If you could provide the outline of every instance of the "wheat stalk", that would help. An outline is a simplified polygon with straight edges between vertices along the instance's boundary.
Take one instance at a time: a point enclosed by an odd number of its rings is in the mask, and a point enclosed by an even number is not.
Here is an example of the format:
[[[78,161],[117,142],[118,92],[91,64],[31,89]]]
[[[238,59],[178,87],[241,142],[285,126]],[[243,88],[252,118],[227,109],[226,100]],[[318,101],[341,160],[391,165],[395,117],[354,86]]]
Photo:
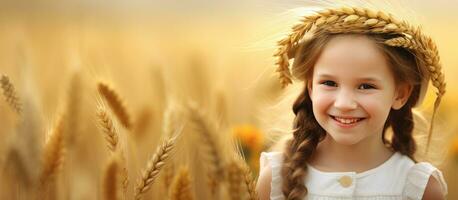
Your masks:
[[[123,162],[121,174],[122,186],[123,191],[124,195],[128,195],[127,194],[129,183],[129,178],[128,173],[127,164],[125,160],[124,155],[122,158],[122,160]],[[121,151],[121,155],[123,155],[122,152]]]
[[[241,168],[238,163],[234,160],[230,161],[232,162],[229,162],[226,168],[227,174],[226,178],[227,178],[229,193],[231,199],[234,200],[241,200],[242,198],[242,183],[244,178],[242,169]]]
[[[206,119],[203,112],[196,107],[198,106],[189,103],[188,107],[190,115],[190,121],[193,123],[196,130],[201,137],[206,151],[205,153],[208,155],[210,166],[209,165],[210,170],[209,177],[209,187],[211,188],[212,194],[216,194],[220,181],[224,180],[224,176],[222,156],[220,154],[218,149],[219,145],[215,137],[215,132],[217,128],[213,127],[216,123],[211,123],[209,119]]]
[[[22,106],[20,102],[19,98],[16,93],[15,89],[8,76],[4,75],[2,75],[0,79],[1,88],[3,89],[3,94],[5,98],[6,101],[10,106],[16,113],[21,114],[22,110]]]
[[[55,182],[56,176],[60,169],[63,162],[64,156],[63,130],[64,126],[64,118],[62,115],[53,129],[49,138],[46,144],[43,151],[43,164],[42,171],[40,177],[40,184],[38,188],[39,189],[38,193],[41,198],[52,198],[55,192],[50,186],[55,186]]]
[[[148,108],[143,108],[138,114],[134,124],[134,132],[137,137],[141,137],[146,132],[150,125],[152,120],[153,120],[153,112],[152,110]]]
[[[69,86],[67,89],[67,98],[66,113],[72,113],[66,117],[68,122],[66,126],[65,133],[65,142],[69,147],[73,147],[78,140],[80,136],[81,128],[81,122],[80,118],[82,113],[81,109],[83,89],[81,77],[80,73],[75,73],[72,77]]]
[[[107,143],[107,146],[111,153],[114,154],[119,151],[122,163],[122,169],[120,173],[121,174],[122,184],[122,188],[125,195],[127,192],[129,182],[127,166],[126,160],[124,156],[124,152],[119,146],[119,137],[117,129],[115,127],[114,123],[109,116],[104,106],[99,106],[97,109],[97,116],[99,120],[100,125],[102,129],[105,134],[105,139]]]
[[[119,183],[120,183],[119,179],[121,174],[120,169],[120,165],[118,159],[114,156],[113,156],[108,163],[105,170],[103,182],[103,189],[104,199],[109,200],[114,200],[119,199]]]
[[[32,176],[28,170],[25,162],[24,161],[24,157],[19,150],[17,146],[11,146],[8,151],[6,158],[6,160],[2,162],[0,166],[4,167],[5,172],[6,171],[14,177],[14,180],[19,181],[23,186],[28,187],[33,183],[33,178],[30,176]]]
[[[171,184],[172,184],[174,176],[175,170],[173,162],[165,166],[163,170],[164,171],[162,177],[164,187],[166,191],[168,191]]]
[[[229,122],[228,106],[226,100],[227,102],[226,97],[223,91],[218,91],[218,92],[215,96],[215,102],[213,107],[215,111],[216,116],[218,119],[221,128],[222,127],[227,127]]]
[[[167,140],[160,146],[159,146],[155,153],[149,161],[145,170],[143,171],[141,179],[140,178],[138,182],[135,189],[135,199],[137,200],[141,199],[143,194],[149,189],[163,166],[165,165],[166,161],[169,157],[171,152],[175,146],[176,138],[172,138]]]
[[[100,125],[102,129],[105,134],[105,141],[106,139],[108,149],[113,153],[116,151],[118,144],[119,136],[118,138],[118,133],[113,123],[113,122],[106,111],[103,107],[99,107],[97,112],[97,116],[99,120]]]
[[[172,185],[170,199],[173,200],[194,200],[191,185],[191,178],[189,172],[187,168],[181,168],[178,173],[174,178]]]
[[[110,107],[120,122],[125,128],[130,129],[132,125],[130,120],[130,116],[127,111],[127,110],[118,94],[111,88],[106,84],[104,83],[99,82],[98,84],[98,88],[99,94],[104,97]]]
[[[63,117],[61,117],[52,131],[51,135],[44,148],[44,153],[43,151],[44,159],[42,174],[42,182],[48,180],[54,176],[58,171],[62,163],[63,159],[64,146],[63,145],[63,138],[62,131],[64,123]]]
[[[238,161],[239,165],[241,166],[244,178],[244,182],[247,188],[247,190],[249,197],[250,200],[258,200],[258,196],[256,191],[255,189],[256,181],[253,179],[251,171],[248,165],[243,161]]]
[[[176,102],[170,101],[167,106],[163,114],[163,123],[162,130],[163,134],[167,137],[173,137],[173,134],[177,132],[180,128],[181,119],[179,116],[181,115],[182,107],[177,104]]]

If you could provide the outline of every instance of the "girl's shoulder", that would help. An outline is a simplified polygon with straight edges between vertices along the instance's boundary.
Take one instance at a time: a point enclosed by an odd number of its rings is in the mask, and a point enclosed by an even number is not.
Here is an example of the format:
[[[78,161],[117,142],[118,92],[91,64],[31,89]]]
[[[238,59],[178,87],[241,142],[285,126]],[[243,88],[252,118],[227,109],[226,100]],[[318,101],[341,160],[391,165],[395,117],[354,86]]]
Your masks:
[[[261,152],[260,159],[260,167],[262,168],[267,165],[270,165],[272,168],[272,165],[281,165],[281,164],[283,161],[283,157],[282,152],[277,152],[273,151],[275,152]]]
[[[409,170],[407,176],[404,192],[405,195],[414,199],[422,199],[425,192],[425,190],[430,190],[431,180],[430,178],[434,178],[435,187],[445,196],[448,192],[447,185],[444,179],[442,172],[430,163],[428,162],[420,162],[414,164]],[[427,188],[428,185],[428,189]]]
[[[269,195],[271,200],[283,200],[283,194],[280,187],[282,182],[281,171],[283,160],[282,152],[262,152],[260,158],[260,172],[269,173],[270,182]],[[264,169],[267,169],[271,172],[266,172]]]
[[[411,199],[422,199],[425,191],[430,190],[431,183],[434,182],[435,186],[434,186],[438,191],[444,195],[448,193],[447,185],[443,176],[442,172],[437,167],[432,164],[428,162],[418,162],[416,163],[406,155],[403,155],[398,152],[397,153],[400,159],[395,160],[398,162],[393,163],[392,170],[396,170],[404,167],[405,175],[405,184],[403,190],[403,195],[408,197]],[[429,180],[434,179],[433,181]]]

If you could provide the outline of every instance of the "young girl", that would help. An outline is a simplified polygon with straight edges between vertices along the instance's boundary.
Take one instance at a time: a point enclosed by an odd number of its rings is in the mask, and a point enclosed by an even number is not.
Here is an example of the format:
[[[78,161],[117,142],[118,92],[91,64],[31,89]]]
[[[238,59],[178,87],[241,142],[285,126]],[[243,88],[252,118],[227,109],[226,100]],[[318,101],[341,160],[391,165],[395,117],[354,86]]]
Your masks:
[[[281,82],[285,86],[292,82],[292,76],[303,81],[305,87],[293,105],[293,111],[295,115],[293,138],[287,142],[283,152],[261,153],[261,170],[257,188],[260,200],[334,199],[433,199],[437,200],[444,199],[447,192],[447,186],[440,171],[429,163],[415,161],[416,144],[412,133],[414,126],[412,108],[420,104],[430,79],[438,91],[433,114],[433,118],[445,89],[444,77],[441,71],[437,49],[434,43],[417,28],[411,26],[406,22],[397,20],[388,14],[361,8],[346,8],[326,9],[305,17],[300,24],[294,26],[291,34],[279,42],[278,61]],[[390,138],[385,133],[389,127],[393,133]],[[290,58],[294,59],[291,73],[289,67]],[[431,135],[432,125],[429,130]]]

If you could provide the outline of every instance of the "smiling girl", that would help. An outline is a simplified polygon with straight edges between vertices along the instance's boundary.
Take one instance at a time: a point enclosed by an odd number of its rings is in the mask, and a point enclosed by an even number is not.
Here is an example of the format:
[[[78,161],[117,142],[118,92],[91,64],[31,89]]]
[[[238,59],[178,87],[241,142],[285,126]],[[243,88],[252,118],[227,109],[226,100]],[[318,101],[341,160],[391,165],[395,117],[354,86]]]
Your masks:
[[[412,108],[420,104],[430,79],[438,91],[434,110],[434,114],[445,91],[445,82],[440,67],[437,48],[430,38],[422,34],[420,29],[411,26],[405,22],[400,22],[388,14],[367,9],[346,7],[321,10],[313,15],[305,16],[302,23],[293,27],[293,32],[287,37],[279,42],[278,60],[281,83],[285,86],[292,82],[292,76],[303,81],[304,87],[293,106],[295,116],[292,139],[288,141],[283,152],[261,153],[261,170],[257,188],[261,200],[270,199],[275,200],[326,199],[444,199],[447,192],[447,186],[440,171],[428,162],[416,162],[414,155],[417,149],[413,134],[414,125]],[[391,137],[384,135],[389,127],[393,133]],[[290,73],[289,59],[295,60]]]

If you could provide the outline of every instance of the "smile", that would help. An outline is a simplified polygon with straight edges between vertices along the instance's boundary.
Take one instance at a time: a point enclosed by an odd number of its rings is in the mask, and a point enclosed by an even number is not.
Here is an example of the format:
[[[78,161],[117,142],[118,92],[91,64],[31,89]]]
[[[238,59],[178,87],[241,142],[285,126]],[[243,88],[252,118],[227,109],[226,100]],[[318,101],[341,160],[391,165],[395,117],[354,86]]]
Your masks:
[[[355,124],[365,119],[366,118],[356,118],[342,117],[334,116],[330,115],[332,119],[333,118],[336,122],[337,121],[339,125],[343,125],[346,126],[350,125],[350,126]]]

